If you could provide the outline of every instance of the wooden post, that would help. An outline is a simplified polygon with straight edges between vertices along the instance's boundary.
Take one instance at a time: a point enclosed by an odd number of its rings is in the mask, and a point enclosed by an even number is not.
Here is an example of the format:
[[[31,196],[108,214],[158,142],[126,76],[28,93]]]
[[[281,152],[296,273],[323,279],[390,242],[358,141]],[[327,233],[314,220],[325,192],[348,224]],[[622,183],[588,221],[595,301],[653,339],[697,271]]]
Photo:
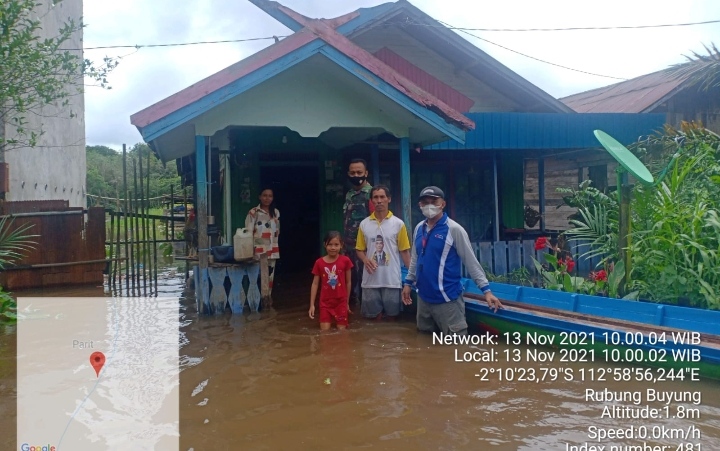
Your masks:
[[[134,225],[134,216],[129,216],[129,221],[132,231],[129,236],[130,236],[130,241],[129,246],[130,250],[129,259],[130,264],[129,267],[128,277],[131,278],[130,284],[130,288],[128,290],[128,295],[135,295],[135,271],[136,267],[135,254],[135,232],[136,228]],[[130,191],[127,191],[127,196],[129,200],[130,210],[133,213],[135,209],[134,200],[130,197],[131,195]],[[132,294],[130,294],[130,289],[132,290]]]
[[[224,197],[223,202],[224,207],[223,211],[224,227],[224,236],[225,240],[223,244],[233,245],[232,212],[232,200],[231,171],[232,173],[229,154],[225,154],[220,156],[224,161],[223,194]]]
[[[129,294],[130,282],[128,278],[129,274],[128,267],[130,260],[129,246],[128,241],[129,240],[128,231],[129,198],[129,193],[127,187],[127,158],[126,145],[123,143],[123,193],[125,197],[123,214],[125,231],[124,236],[125,261],[126,277],[126,294]]]
[[[208,202],[208,194],[206,172],[206,136],[195,136],[196,160],[196,177],[195,175],[197,204],[195,207],[196,211],[196,215],[198,239],[198,264],[197,269],[199,272],[198,280],[200,284],[196,288],[196,294],[199,306],[205,306],[206,309],[204,313],[212,313],[209,295],[209,277],[208,273],[209,253],[209,240],[207,226],[208,214],[207,210]]]
[[[371,157],[372,179],[372,185],[374,186],[380,184],[380,176],[379,153],[379,147],[376,143],[371,145]]]
[[[146,166],[147,170],[147,177],[145,195],[146,198],[145,203],[145,208],[146,228],[147,242],[146,247],[149,252],[147,258],[149,274],[148,272],[148,278],[150,282],[150,289],[151,295],[153,290],[152,284],[153,276],[153,271],[157,273],[157,267],[153,264],[153,260],[152,256],[157,254],[157,249],[154,241],[151,248],[150,228],[151,224],[150,215],[150,164],[151,151],[148,147],[147,158],[147,162]]]
[[[455,167],[453,155],[451,152],[447,157],[448,161],[449,173],[449,179],[446,186],[442,187],[445,191],[445,193],[449,193],[449,210],[451,211],[446,211],[451,218],[456,218],[456,207],[455,190],[456,192],[455,183]]]
[[[173,186],[171,183],[170,188],[170,217],[165,222],[165,237],[167,240],[169,236],[172,242],[175,237],[170,235],[170,225],[172,225],[174,231],[175,222],[174,219],[174,203]]]
[[[412,230],[412,206],[411,199],[410,166],[409,143],[409,137],[404,137],[400,139],[400,149],[401,185],[401,194],[403,217],[408,232]]]
[[[142,272],[140,276],[142,280],[143,295],[147,297],[147,272],[148,268],[147,261],[147,236],[145,212],[145,198],[143,174],[143,159],[140,151],[138,149],[138,159],[139,181],[140,185],[139,192],[139,207],[138,211],[140,215],[139,224],[140,224],[139,237],[140,246],[139,247],[140,259],[142,267]],[[137,282],[140,283],[140,278]]]
[[[188,220],[188,216],[187,191],[187,187],[183,187],[183,196],[184,214],[184,218],[183,225],[187,224]],[[187,260],[185,262],[185,280],[189,279],[189,264]],[[187,243],[190,237],[185,236],[185,256],[187,256],[189,251]],[[184,235],[189,232],[183,227]],[[171,194],[172,190],[173,185],[171,185]],[[175,223],[173,222],[173,228]],[[173,234],[173,240],[174,238],[174,232]],[[167,232],[165,236],[167,237]]]
[[[114,253],[118,250],[114,248],[115,221],[115,216],[113,211],[110,211],[110,256],[111,260],[109,261],[110,266],[108,274],[109,287],[115,288],[116,282],[115,275],[116,265],[113,260],[115,256]]]
[[[142,254],[141,256],[140,229],[140,224],[139,213],[140,211],[138,195],[139,192],[138,187],[137,160],[133,159],[133,184],[134,188],[133,195],[133,212],[134,224],[133,231],[135,246],[132,250],[134,253],[139,252],[135,259],[135,277],[137,277],[137,281],[136,285],[137,289],[137,294],[139,297],[141,290],[141,278],[140,269]]]
[[[156,233],[157,227],[156,222],[154,217],[152,220],[152,230],[153,250],[154,248],[153,256],[154,260],[153,265],[155,269],[154,274],[154,293],[156,297],[158,293],[158,269],[157,271],[158,266],[157,255],[158,255],[157,248],[157,242]],[[170,245],[172,248],[173,243],[171,241]]]
[[[122,292],[122,264],[124,259],[126,267],[127,265],[127,255],[123,260],[122,255],[121,242],[121,217],[118,212],[122,210],[119,206],[119,199],[118,202],[118,210],[115,211],[117,217],[116,226],[116,235],[115,233],[116,241],[115,251],[119,260],[115,263],[115,277],[121,294]],[[118,193],[118,199],[120,198]]]

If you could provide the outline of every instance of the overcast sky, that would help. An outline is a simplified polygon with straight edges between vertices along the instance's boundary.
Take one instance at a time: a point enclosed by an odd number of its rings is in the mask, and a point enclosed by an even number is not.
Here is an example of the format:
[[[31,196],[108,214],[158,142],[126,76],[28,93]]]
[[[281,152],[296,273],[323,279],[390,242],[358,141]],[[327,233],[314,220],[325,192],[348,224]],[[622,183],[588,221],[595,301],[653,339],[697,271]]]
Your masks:
[[[631,78],[683,62],[693,51],[705,54],[702,44],[720,44],[720,23],[662,28],[536,32],[506,32],[472,31],[477,36],[507,48],[502,48],[460,32],[463,37],[529,81],[556,98],[615,83],[619,80],[564,69],[517,54],[508,49],[556,64],[587,72],[621,78]],[[143,141],[140,134],[129,122],[130,115],[166,97],[271,44],[271,40],[158,48],[86,50],[85,57],[98,62],[105,56],[122,57],[110,77],[111,90],[89,87],[86,92],[86,132],[88,145],[105,145],[119,149],[123,142],[130,145]],[[118,1],[84,0],[84,47],[159,44],[266,37],[291,34],[289,30],[247,0],[130,0]],[[410,0],[413,4],[436,19],[456,27],[473,28],[529,28],[614,27],[672,24],[720,20],[720,0],[606,0],[600,3],[584,0],[517,0],[504,2],[483,0]],[[382,0],[280,0],[283,4],[309,17],[335,17],[357,9],[386,3]]]

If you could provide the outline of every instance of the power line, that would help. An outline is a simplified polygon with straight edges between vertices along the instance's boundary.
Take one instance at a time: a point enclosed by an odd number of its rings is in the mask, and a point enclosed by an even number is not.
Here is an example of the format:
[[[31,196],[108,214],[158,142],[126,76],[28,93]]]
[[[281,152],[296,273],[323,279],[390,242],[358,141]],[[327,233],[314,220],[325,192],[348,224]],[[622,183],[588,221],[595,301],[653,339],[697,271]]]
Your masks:
[[[82,49],[77,48],[67,49],[61,49],[64,50],[89,50],[108,49],[131,48],[137,49],[159,47],[167,47],[186,46],[195,45],[212,44],[231,43],[246,42],[253,41],[268,40],[272,39],[276,41],[287,36],[272,36],[268,37],[264,37],[226,40],[206,41],[202,41],[179,43],[151,44],[121,45],[86,47]]]
[[[105,46],[86,47],[82,50],[112,49],[127,48],[133,48],[138,51],[142,48],[165,47],[184,46],[208,44],[231,43],[266,40],[272,39],[277,41],[288,36],[273,36],[267,37],[241,39],[209,41],[201,41],[182,43],[151,44],[137,45],[127,45]],[[486,42],[525,57],[547,64],[569,70],[596,76],[620,80],[627,80],[626,78],[614,77],[571,68],[547,61],[522,53],[480,37],[468,32],[469,29],[454,27],[439,21],[448,29],[459,31]],[[407,23],[410,25],[422,26],[424,24],[416,23]],[[79,49],[62,49],[65,50],[81,50]]]
[[[444,22],[438,21],[440,23],[447,26],[447,28],[459,31],[480,40],[504,49],[522,56],[547,64],[568,70],[586,74],[596,76],[625,81],[629,79],[618,77],[600,74],[572,68],[537,58],[509,48],[473,34],[459,28],[452,27]]]
[[[452,30],[463,31],[507,32],[544,32],[567,31],[598,30],[643,29],[692,26],[720,23],[720,19],[706,21],[681,23],[646,25],[582,27],[546,28],[519,28],[515,29],[507,28],[480,28],[454,27],[439,21],[444,27]],[[148,44],[126,45],[119,45],[84,47],[82,50],[115,49],[116,48],[133,48],[138,49],[143,48],[166,47],[198,45],[210,44],[233,43],[276,39],[288,37],[287,35],[279,36],[225,40],[188,42],[182,43]],[[425,24],[414,22],[408,22],[407,25],[417,26],[434,27],[438,28],[440,26],[429,24]],[[77,48],[62,50],[81,50]]]
[[[588,27],[543,28],[521,28],[517,29],[501,28],[475,28],[455,27],[447,26],[449,29],[461,31],[474,31],[497,32],[543,32],[566,31],[599,30],[640,29],[678,27],[720,23],[720,20],[712,20],[708,21],[683,23],[648,25],[624,26],[610,26]],[[417,23],[409,23],[409,25],[433,27],[438,27],[437,25]]]
[[[618,77],[595,73],[573,68],[548,61],[517,51],[497,43],[470,33],[470,31],[501,32],[540,32],[563,31],[596,30],[641,29],[675,27],[690,26],[720,23],[720,20],[712,20],[708,21],[667,24],[623,26],[579,27],[551,28],[527,28],[515,29],[477,28],[455,27],[438,20],[441,26],[407,21],[406,25],[442,28],[458,31],[503,49],[534,60],[539,62],[579,73],[618,80],[627,80],[627,78]],[[123,48],[133,48],[137,50],[145,48],[173,47],[210,44],[235,43],[275,39],[277,41],[288,36],[276,36],[252,38],[208,41],[199,41],[179,43],[120,45],[86,47],[82,50],[118,49]],[[81,50],[77,49],[62,49],[64,50]]]

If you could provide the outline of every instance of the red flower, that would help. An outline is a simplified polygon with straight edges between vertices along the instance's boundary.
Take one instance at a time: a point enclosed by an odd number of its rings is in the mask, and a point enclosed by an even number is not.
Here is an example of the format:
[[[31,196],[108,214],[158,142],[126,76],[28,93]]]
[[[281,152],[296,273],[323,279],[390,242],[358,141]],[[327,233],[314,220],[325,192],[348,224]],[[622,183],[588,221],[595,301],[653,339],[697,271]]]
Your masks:
[[[558,265],[561,267],[565,266],[567,272],[570,273],[574,269],[575,265],[575,263],[573,259],[569,257],[565,258],[567,259],[558,259]]]
[[[567,270],[568,272],[572,272],[575,266],[575,264],[574,260],[569,257],[566,260]]]
[[[594,273],[594,277],[592,280],[597,282],[599,281],[603,281],[603,282],[607,281],[607,274],[605,270],[600,270]]]
[[[546,247],[548,246],[548,238],[546,237],[539,237],[535,242],[535,250],[541,250]]]

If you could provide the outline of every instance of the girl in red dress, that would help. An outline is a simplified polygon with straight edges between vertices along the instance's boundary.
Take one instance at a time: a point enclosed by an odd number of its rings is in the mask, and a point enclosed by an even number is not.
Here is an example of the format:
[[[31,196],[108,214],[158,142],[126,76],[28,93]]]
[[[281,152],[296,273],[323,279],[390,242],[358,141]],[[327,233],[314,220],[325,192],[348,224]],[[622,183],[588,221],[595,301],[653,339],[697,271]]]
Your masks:
[[[339,254],[342,249],[342,238],[339,232],[331,231],[326,234],[324,244],[327,255],[318,259],[315,263],[312,272],[314,276],[311,291],[309,314],[310,319],[315,319],[315,299],[320,288],[319,317],[321,330],[329,330],[333,319],[335,321],[338,329],[346,329],[348,324],[349,304],[352,262],[347,256]]]

